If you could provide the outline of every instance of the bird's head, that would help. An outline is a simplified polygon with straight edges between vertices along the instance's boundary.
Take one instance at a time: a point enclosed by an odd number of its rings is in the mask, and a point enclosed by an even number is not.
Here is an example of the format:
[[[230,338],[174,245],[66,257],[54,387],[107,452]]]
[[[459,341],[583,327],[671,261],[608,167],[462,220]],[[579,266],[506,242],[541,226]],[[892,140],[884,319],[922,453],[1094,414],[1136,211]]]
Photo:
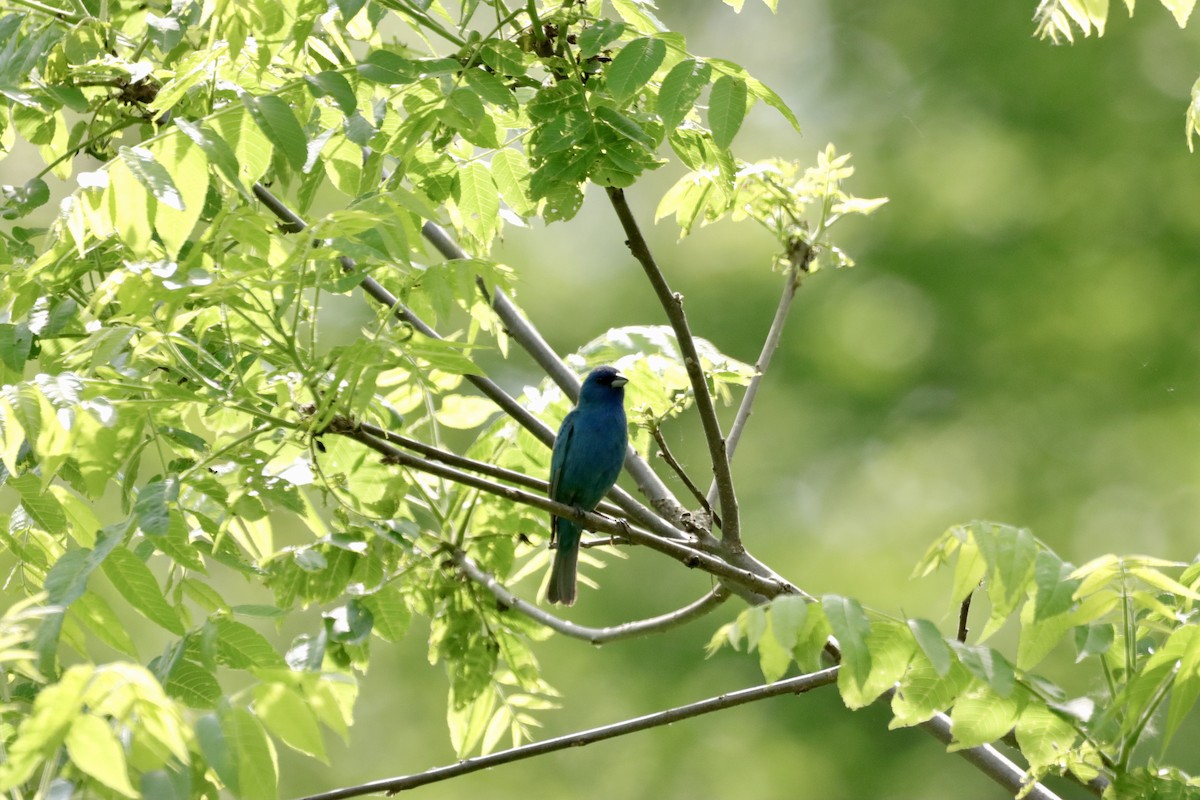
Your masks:
[[[618,370],[611,366],[602,366],[591,371],[585,379],[582,385],[580,395],[580,402],[601,402],[614,400],[623,401],[624,395],[624,386],[628,383],[628,379]]]

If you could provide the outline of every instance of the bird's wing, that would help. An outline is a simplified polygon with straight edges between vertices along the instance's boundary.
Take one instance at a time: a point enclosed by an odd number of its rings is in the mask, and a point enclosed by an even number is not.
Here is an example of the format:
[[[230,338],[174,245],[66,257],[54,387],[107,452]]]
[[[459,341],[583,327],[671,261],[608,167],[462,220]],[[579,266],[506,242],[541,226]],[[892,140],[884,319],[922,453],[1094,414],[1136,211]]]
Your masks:
[[[576,414],[574,409],[564,418],[553,447],[550,468],[550,488],[549,495],[551,499],[559,499],[558,494],[559,486],[571,446],[574,438]]]

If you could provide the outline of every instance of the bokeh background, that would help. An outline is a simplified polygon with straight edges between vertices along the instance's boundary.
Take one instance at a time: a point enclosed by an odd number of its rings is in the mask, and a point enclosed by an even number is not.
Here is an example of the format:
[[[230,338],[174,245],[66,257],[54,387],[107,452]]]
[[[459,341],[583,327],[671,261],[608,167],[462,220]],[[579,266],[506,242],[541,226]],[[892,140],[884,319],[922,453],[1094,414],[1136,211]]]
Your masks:
[[[1197,31],[1180,31],[1165,9],[1146,2],[1130,20],[1117,3],[1105,37],[1059,46],[1032,38],[1034,3],[781,1],[777,15],[750,1],[740,16],[719,2],[660,2],[667,25],[686,34],[693,52],[734,59],[777,90],[797,112],[806,133],[800,138],[769,107],[756,106],[735,146],[744,159],[782,156],[811,162],[828,141],[853,154],[852,193],[891,198],[874,217],[847,221],[837,235],[859,265],[807,279],[735,463],[747,539],[755,553],[811,592],[851,595],[884,612],[927,616],[952,625],[945,580],[910,581],[910,571],[932,539],[950,525],[983,517],[1025,526],[1075,564],[1106,552],[1148,552],[1183,560],[1194,558],[1200,502],[1200,332],[1200,157],[1188,153],[1182,116],[1200,66]],[[885,707],[850,713],[829,692],[772,701],[419,789],[420,798],[679,798],[716,797],[911,798],[1004,797],[1004,793],[920,731],[888,731]],[[665,323],[601,191],[591,190],[580,218],[566,225],[509,230],[499,256],[519,271],[518,300],[561,353],[570,352],[613,325]],[[563,709],[544,716],[546,736],[649,712],[757,682],[755,659],[728,650],[703,661],[702,645],[738,609],[733,602],[720,614],[663,637],[596,648],[571,640],[553,640],[538,649],[548,679],[563,693]],[[771,243],[752,223],[702,228],[679,244],[671,222],[650,225],[657,199],[680,174],[668,167],[628,193],[675,288],[684,293],[692,327],[731,355],[753,362],[776,303],[781,277],[770,271]],[[353,739],[327,770],[286,760],[282,786],[293,795],[454,761],[444,733],[445,679],[426,663],[421,629],[375,665],[365,682]],[[704,592],[709,582],[648,551],[636,551],[601,573],[602,590],[585,590],[569,617],[585,624],[609,624],[661,612]],[[705,455],[695,419],[684,419],[668,432],[682,459],[702,474]],[[503,376],[513,389],[536,375],[517,354]],[[1186,769],[1197,755],[1179,746],[1167,755]]]

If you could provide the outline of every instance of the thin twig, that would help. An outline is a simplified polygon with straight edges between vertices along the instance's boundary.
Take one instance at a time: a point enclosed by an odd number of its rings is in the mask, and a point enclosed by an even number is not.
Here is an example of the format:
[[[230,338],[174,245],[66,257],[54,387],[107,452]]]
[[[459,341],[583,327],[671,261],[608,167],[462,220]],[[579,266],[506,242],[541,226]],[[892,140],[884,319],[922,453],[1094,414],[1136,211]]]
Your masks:
[[[799,593],[798,589],[785,580],[766,577],[746,569],[736,567],[713,555],[696,550],[676,539],[671,539],[635,528],[621,521],[556,502],[544,496],[506,485],[410,454],[368,434],[356,425],[343,428],[329,428],[319,433],[342,435],[360,442],[382,454],[388,462],[431,474],[563,517],[579,524],[587,529],[617,535],[667,555],[692,568],[698,568],[758,595],[758,602],[777,595]]]
[[[502,289],[496,288],[490,291],[481,278],[477,276],[477,285],[504,325],[507,332],[532,358],[572,401],[577,401],[581,382],[575,374],[548,344],[534,325],[525,317]],[[625,466],[652,506],[670,519],[678,519],[681,507],[668,488],[635,449],[630,445],[627,450]],[[463,260],[471,258],[453,239],[445,229],[430,220],[422,225],[422,234],[444,257],[454,260]]]
[[[480,757],[468,759],[408,776],[386,779],[309,796],[300,800],[342,800],[377,792],[392,794],[488,768],[574,747],[578,747],[706,714],[785,694],[800,694],[836,682],[838,667],[831,667],[820,671],[721,695],[690,704],[609,725],[569,734]]]
[[[723,519],[722,540],[732,551],[741,550],[739,509],[725,444],[714,404],[682,303],[682,296],[672,291],[663,273],[656,263],[627,202],[622,189],[609,187],[607,193],[627,237],[626,243],[634,257],[642,266],[672,326],[694,394],[710,455]]]
[[[655,423],[650,425],[650,431],[660,449],[660,455],[671,468],[699,503],[704,511],[715,524],[720,528],[721,522],[719,517],[712,509],[709,501],[688,475],[671,451],[659,426]]]
[[[547,446],[552,447],[555,436],[552,430],[494,382],[481,375],[470,374],[463,376],[506,413]],[[619,506],[635,521],[666,538],[677,540],[687,540],[687,534],[672,525],[669,520],[645,506],[619,487],[614,487],[610,492]],[[430,338],[441,339],[435,331],[370,276],[364,276],[360,284],[366,294],[391,310],[394,316]],[[289,232],[299,232],[307,227],[306,222],[258,182],[252,188],[255,196],[285,224]],[[351,273],[356,267],[355,262],[347,256],[338,256],[344,270]]]
[[[974,592],[973,589],[961,603],[959,617],[957,635],[956,637],[958,642],[965,643],[969,632],[968,625],[969,613]]]
[[[484,571],[468,556],[462,550],[455,550],[451,558],[468,577],[488,590],[504,607],[513,609],[559,633],[597,645],[609,642],[663,632],[705,615],[718,607],[728,599],[731,594],[719,584],[699,599],[688,605],[663,615],[603,628],[597,628],[582,626],[555,616],[518,597],[500,583],[496,577]]]
[[[789,254],[790,265],[787,271],[783,290],[772,322],[755,365],[755,373],[752,377],[740,404],[726,441],[727,457],[732,461],[743,431],[748,421],[761,384],[774,354],[780,344],[784,325],[787,319],[792,302],[800,285],[802,275],[806,273],[814,254],[813,248],[808,243],[798,239],[796,245]],[[718,485],[714,479],[709,489],[707,499],[711,503],[717,499]]]

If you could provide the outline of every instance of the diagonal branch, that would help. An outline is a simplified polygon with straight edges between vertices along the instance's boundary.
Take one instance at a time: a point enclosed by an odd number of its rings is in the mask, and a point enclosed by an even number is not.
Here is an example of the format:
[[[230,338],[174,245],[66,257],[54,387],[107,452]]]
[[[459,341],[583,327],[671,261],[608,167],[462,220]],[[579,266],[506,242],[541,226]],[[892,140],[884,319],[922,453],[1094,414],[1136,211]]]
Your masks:
[[[494,382],[484,376],[471,374],[463,376],[509,415],[548,446],[552,446],[554,438],[553,431]],[[438,339],[442,338],[437,332],[409,309],[397,298],[370,276],[364,276],[361,285],[365,293],[383,305],[389,308],[394,316],[429,338]],[[307,228],[307,224],[287,206],[259,183],[254,183],[253,194],[284,223],[286,232],[299,232]],[[346,256],[339,256],[339,262],[348,273],[357,268],[354,260]]]
[[[506,413],[547,446],[552,447],[555,436],[552,430],[494,382],[482,375],[470,374],[463,376]],[[610,492],[619,506],[627,512],[632,519],[668,538],[683,539],[687,535],[618,487],[614,487]],[[370,276],[364,276],[361,282],[364,292],[391,310],[394,316],[430,338],[442,338],[428,325]],[[302,232],[308,225],[285,204],[259,183],[255,183],[253,189],[254,195],[284,223],[283,229],[288,232]],[[355,262],[347,256],[339,256],[339,262],[346,271],[353,271],[356,267]]]
[[[508,334],[521,346],[572,401],[577,401],[580,387],[579,379],[543,338],[535,326],[525,317],[502,289],[489,290],[478,276],[477,285],[503,323]],[[630,444],[627,450],[625,466],[653,507],[670,519],[678,519],[682,508],[667,487],[649,465]],[[445,258],[457,260],[471,258],[442,227],[431,221],[426,221],[422,227],[422,234]]]
[[[694,549],[678,539],[668,539],[657,532],[651,533],[607,517],[553,501],[544,495],[531,493],[516,487],[504,485],[439,463],[423,459],[394,447],[368,434],[359,427],[352,425],[326,428],[321,434],[337,434],[356,440],[382,454],[388,462],[437,476],[536,508],[578,523],[587,529],[616,535],[669,556],[692,568],[699,568],[708,573],[728,580],[753,602],[763,602],[768,598],[787,593],[798,594],[800,590],[782,578],[764,576],[747,569],[734,566],[715,556]],[[672,530],[664,520],[654,517],[658,524]]]
[[[982,772],[1016,796],[1025,791],[1022,796],[1034,800],[1061,800],[1058,795],[1040,783],[1036,782],[1032,783],[1026,792],[1028,774],[992,745],[982,745],[955,751],[962,757]],[[939,712],[929,720],[920,724],[921,728],[948,747],[954,742],[950,719],[946,714]],[[884,695],[890,698],[894,690]]]
[[[783,329],[793,300],[800,285],[802,277],[806,273],[815,253],[810,243],[797,239],[788,253],[790,265],[787,272],[783,291],[772,322],[764,341],[759,357],[755,365],[755,373],[747,387],[726,441],[727,457],[732,460],[742,433],[749,418],[762,381],[772,358],[780,343]],[[710,504],[716,500],[719,487],[715,478],[708,491],[707,498]]]
[[[549,490],[548,482],[525,474],[449,452],[423,442],[393,432],[369,423],[359,422],[357,427],[374,437],[418,453],[431,460],[443,462],[452,466],[486,475],[546,494]],[[622,509],[611,502],[604,501],[595,509],[610,516],[621,515]],[[335,417],[331,424],[341,428],[356,424],[343,417]]]
[[[739,510],[724,440],[714,404],[682,303],[682,296],[672,291],[665,277],[655,261],[626,200],[622,189],[609,187],[607,193],[627,237],[626,243],[634,257],[642,266],[672,325],[693,391],[710,453],[724,525],[722,529],[722,541],[733,551],[741,550]]]
[[[569,734],[476,758],[471,758],[416,774],[377,781],[308,796],[300,800],[342,800],[378,792],[392,794],[477,771],[569,748],[578,747],[777,696],[788,694],[801,694],[836,682],[838,667],[831,667],[820,671],[709,698],[701,701],[609,725]]]
[[[451,558],[467,576],[485,588],[504,606],[515,610],[559,633],[597,645],[609,642],[663,632],[710,613],[730,598],[730,593],[719,584],[699,599],[688,605],[669,613],[650,618],[602,628],[585,627],[555,616],[518,597],[500,583],[496,577],[484,571],[461,550],[455,549]]]

